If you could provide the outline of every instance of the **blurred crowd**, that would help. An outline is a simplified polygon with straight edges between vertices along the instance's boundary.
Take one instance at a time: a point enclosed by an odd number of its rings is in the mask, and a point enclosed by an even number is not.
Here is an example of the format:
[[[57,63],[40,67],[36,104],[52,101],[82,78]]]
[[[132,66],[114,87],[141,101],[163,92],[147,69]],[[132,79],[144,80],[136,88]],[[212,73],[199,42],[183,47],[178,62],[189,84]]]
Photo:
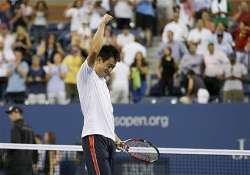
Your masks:
[[[212,101],[241,102],[246,101],[245,91],[244,87],[248,79],[250,43],[250,8],[246,1],[241,1],[235,13],[233,13],[231,0],[179,0],[166,2],[166,6],[170,4],[172,13],[165,13],[164,19],[160,19],[158,0],[77,0],[70,2],[62,15],[68,21],[64,23],[51,23],[48,16],[54,14],[45,0],[32,1],[28,0],[5,0],[0,3],[0,104],[65,104],[78,102],[78,95],[76,85],[76,75],[81,65],[86,59],[89,47],[91,47],[91,39],[97,28],[103,14],[108,13],[112,14],[115,18],[105,30],[105,40],[103,44],[113,45],[121,51],[121,61],[117,65],[112,74],[107,80],[111,93],[112,103],[137,103],[142,101],[145,96],[156,96],[160,97],[173,96],[178,97],[182,103],[190,103],[194,102],[207,103]],[[157,82],[151,86],[149,82],[154,76]],[[150,63],[158,63],[157,68],[153,67]],[[164,21],[164,26],[161,26],[159,21]],[[157,48],[155,53],[151,48]],[[153,42],[155,37],[158,42]],[[161,6],[165,2],[161,0]]]

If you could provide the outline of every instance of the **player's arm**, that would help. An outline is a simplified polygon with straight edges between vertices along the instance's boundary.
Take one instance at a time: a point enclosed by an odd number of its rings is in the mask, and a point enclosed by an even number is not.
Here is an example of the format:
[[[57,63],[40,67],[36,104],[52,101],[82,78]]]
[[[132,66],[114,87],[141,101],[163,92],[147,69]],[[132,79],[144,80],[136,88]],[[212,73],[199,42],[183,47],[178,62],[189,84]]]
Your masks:
[[[95,61],[102,47],[104,38],[104,33],[105,27],[107,24],[113,17],[107,14],[103,16],[96,32],[91,43],[91,47],[88,54],[87,61],[88,65],[93,68]]]

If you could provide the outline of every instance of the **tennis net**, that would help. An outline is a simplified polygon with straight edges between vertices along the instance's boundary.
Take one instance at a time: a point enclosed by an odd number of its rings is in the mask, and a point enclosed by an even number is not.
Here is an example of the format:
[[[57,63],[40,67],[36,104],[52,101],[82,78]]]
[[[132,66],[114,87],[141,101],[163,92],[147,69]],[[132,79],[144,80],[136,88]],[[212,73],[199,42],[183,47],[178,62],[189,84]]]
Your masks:
[[[211,149],[203,149],[159,148],[160,153],[161,153],[159,161],[151,164],[135,160],[131,158],[125,153],[119,152],[117,153],[114,165],[114,174],[117,175],[250,175],[250,151],[246,150],[233,150]],[[87,175],[85,164],[83,159],[81,146],[77,145],[51,145],[29,144],[22,144],[0,143],[0,175],[8,173],[13,173],[24,171],[24,167],[31,166],[27,171],[33,171],[33,175]],[[150,150],[146,150],[142,148],[141,152],[150,152]]]

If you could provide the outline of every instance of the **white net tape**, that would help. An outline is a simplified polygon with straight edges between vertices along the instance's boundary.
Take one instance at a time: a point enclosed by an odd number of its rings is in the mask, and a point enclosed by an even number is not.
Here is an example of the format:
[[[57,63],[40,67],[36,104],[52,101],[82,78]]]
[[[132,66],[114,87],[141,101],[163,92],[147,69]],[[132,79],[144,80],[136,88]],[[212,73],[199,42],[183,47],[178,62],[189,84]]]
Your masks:
[[[196,155],[238,155],[238,156],[242,155],[246,156],[250,156],[250,150],[241,150],[221,149],[199,149],[179,148],[159,148],[159,152],[162,154],[180,154],[191,155],[189,154]],[[69,151],[82,151],[82,147],[79,145],[56,145],[36,144],[25,144],[5,143],[0,143],[0,149],[11,149],[32,150],[48,150]],[[132,146],[131,151],[132,152],[148,153],[155,152],[152,148],[144,148],[142,147],[134,148]]]

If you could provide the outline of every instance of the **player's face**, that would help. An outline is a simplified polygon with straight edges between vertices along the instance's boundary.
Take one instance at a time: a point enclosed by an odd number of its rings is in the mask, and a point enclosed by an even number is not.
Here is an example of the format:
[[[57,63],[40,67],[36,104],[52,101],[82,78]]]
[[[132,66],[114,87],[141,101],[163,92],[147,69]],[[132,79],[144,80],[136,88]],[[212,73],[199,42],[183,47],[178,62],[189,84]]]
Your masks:
[[[104,61],[101,60],[101,58],[98,62],[97,66],[99,70],[99,72],[98,70],[100,76],[103,77],[110,76],[110,75],[116,64],[116,62],[114,58],[109,58],[108,60]]]
[[[12,113],[8,113],[10,114],[8,115],[11,121],[15,121],[16,119],[20,114],[17,112],[10,112]]]

